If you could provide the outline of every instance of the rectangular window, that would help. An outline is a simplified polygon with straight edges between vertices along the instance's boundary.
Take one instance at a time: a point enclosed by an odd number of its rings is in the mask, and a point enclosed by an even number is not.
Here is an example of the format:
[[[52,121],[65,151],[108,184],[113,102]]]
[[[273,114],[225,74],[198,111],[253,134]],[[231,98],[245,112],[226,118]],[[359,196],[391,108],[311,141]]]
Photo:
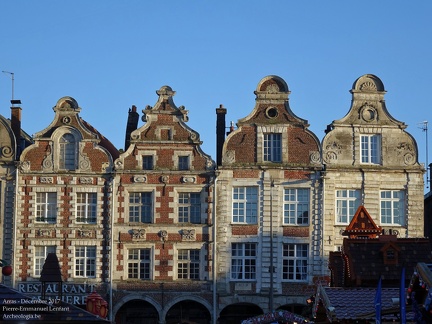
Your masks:
[[[292,281],[307,281],[308,259],[308,244],[283,244],[283,263],[282,272],[283,280]]]
[[[372,164],[380,164],[381,162],[381,158],[380,149],[381,151],[380,135],[361,135],[361,163]]]
[[[182,279],[199,280],[200,278],[199,273],[200,275],[200,250],[196,249],[191,250],[178,250],[178,258],[177,263],[178,279]]]
[[[200,193],[179,193],[178,202],[178,212],[179,222],[193,223],[197,224],[201,223],[201,208]]]
[[[153,162],[153,156],[151,155],[145,155],[141,158],[143,159],[143,170],[153,170],[154,167]]]
[[[57,194],[54,192],[37,192],[36,195],[36,222],[52,223],[56,223],[57,205]]]
[[[349,224],[353,218],[361,202],[361,190],[336,190],[336,219],[337,223]]]
[[[258,199],[258,187],[233,187],[233,223],[257,224]]]
[[[308,225],[309,221],[309,189],[284,189],[284,224],[295,225]]]
[[[133,222],[150,223],[152,222],[152,215],[153,205],[152,192],[136,192],[129,194],[129,222]]]
[[[405,192],[401,190],[388,190],[386,191],[381,191],[380,195],[381,201],[380,199],[381,223],[384,224],[401,225],[405,225]]]
[[[78,222],[92,224],[96,223],[97,203],[97,197],[96,193],[77,193],[76,198],[77,199],[76,206],[76,221]]]
[[[264,155],[264,161],[271,162],[280,162],[282,161],[281,157],[282,149],[282,134],[278,133],[266,133],[268,134],[264,134],[264,141],[263,145],[264,151],[263,157]]]
[[[151,249],[129,249],[128,252],[128,278],[133,279],[149,280],[151,277]]]
[[[77,246],[75,249],[75,277],[96,277],[96,246]]]
[[[43,266],[47,257],[49,253],[56,253],[56,246],[35,246],[34,263],[34,276],[36,277],[40,277]]]
[[[232,243],[231,276],[232,280],[256,280],[256,257],[257,259],[256,243]]]
[[[74,170],[75,168],[75,147],[76,145],[74,136],[71,134],[66,134],[61,137],[61,138],[59,142],[59,167],[60,169],[69,170]]]
[[[179,156],[178,159],[178,170],[189,170],[189,156]]]

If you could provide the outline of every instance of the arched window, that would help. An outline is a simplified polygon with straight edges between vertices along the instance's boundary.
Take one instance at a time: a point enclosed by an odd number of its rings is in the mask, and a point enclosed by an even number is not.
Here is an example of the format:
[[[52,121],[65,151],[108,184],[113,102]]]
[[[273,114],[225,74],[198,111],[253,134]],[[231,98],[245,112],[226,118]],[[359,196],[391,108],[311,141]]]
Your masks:
[[[76,162],[75,164],[76,159],[75,154],[76,156],[76,151],[75,147],[76,147],[75,137],[71,134],[67,133],[69,134],[65,134],[60,138],[59,145],[60,150],[59,151],[59,168],[61,169],[70,170],[74,170],[76,167]]]

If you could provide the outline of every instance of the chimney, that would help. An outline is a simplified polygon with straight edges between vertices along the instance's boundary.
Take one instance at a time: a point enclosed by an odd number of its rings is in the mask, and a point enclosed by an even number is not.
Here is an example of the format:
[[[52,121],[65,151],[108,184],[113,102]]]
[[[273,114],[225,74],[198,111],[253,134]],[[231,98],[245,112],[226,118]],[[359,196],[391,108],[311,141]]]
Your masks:
[[[15,102],[12,103],[11,110],[11,126],[13,134],[14,134],[17,147],[16,148],[16,159],[18,159],[20,154],[24,148],[23,145],[21,138],[21,111],[22,111],[21,107],[13,105],[16,103],[21,103],[20,101],[14,100]]]
[[[124,150],[126,151],[130,145],[130,137],[132,132],[137,129],[138,125],[139,115],[136,110],[137,110],[137,107],[133,104],[131,109],[129,109],[127,124],[125,139],[125,143]]]
[[[225,139],[225,131],[226,127],[225,116],[228,110],[224,108],[222,104],[221,104],[219,108],[216,108],[217,121],[216,122],[216,161],[218,167],[222,164],[222,152],[223,146]]]

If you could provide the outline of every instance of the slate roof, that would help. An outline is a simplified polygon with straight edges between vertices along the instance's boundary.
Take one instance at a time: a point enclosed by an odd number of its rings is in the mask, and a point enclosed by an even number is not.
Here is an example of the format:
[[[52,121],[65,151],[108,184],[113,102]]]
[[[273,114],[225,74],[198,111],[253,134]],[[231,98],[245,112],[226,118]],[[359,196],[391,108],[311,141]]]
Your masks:
[[[410,279],[411,269],[414,269],[417,263],[421,262],[428,263],[432,263],[432,255],[429,240],[425,238],[396,238],[390,243],[382,236],[377,239],[344,239],[343,252],[347,257],[343,258],[345,265],[345,280],[344,285],[369,286],[375,287],[381,274],[384,286],[399,286],[400,276],[403,267],[407,268],[406,279],[407,284]],[[388,245],[397,250],[397,264],[387,264],[384,257],[385,249]]]
[[[321,300],[326,310],[328,317],[334,321],[362,319],[371,320],[375,320],[375,311],[374,300],[376,292],[376,288],[343,288],[327,287],[319,286],[317,298]],[[382,288],[381,303],[382,301],[382,320],[389,321],[394,320],[398,322],[399,306],[399,288]],[[414,315],[410,307],[406,307],[407,321],[414,320]]]
[[[51,309],[47,303],[42,301],[40,302],[21,293],[16,290],[0,284],[0,319],[2,319],[8,323],[25,323],[27,324],[44,322],[49,323],[108,323],[110,322],[92,314],[74,305],[59,301],[61,302],[53,304]],[[13,309],[13,307],[18,307],[18,309]],[[33,316],[38,315],[37,319]]]

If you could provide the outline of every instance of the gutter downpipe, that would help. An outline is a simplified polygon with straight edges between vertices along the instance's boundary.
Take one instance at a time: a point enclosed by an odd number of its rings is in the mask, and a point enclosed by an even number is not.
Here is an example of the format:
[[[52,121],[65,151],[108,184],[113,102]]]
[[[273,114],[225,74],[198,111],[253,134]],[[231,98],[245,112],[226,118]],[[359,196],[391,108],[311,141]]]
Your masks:
[[[12,252],[12,281],[11,283],[13,288],[17,287],[16,286],[16,266],[15,268],[16,260],[16,253],[15,249],[17,244],[16,245],[17,233],[17,228],[16,223],[17,225],[18,205],[18,195],[19,189],[18,191],[19,186],[18,182],[19,178],[19,166],[17,166],[15,170],[16,170],[15,175],[15,185],[14,210],[12,223],[13,229]]]
[[[114,194],[115,182],[115,178],[114,176],[112,181],[111,198],[111,212],[110,227],[111,227],[109,232],[110,234],[110,267],[109,272],[110,280],[109,299],[110,306],[109,315],[109,319],[111,323],[114,323],[113,318],[113,291],[112,287],[113,277],[112,279],[113,271],[113,258],[114,254],[113,249],[113,229],[114,219],[115,203]]]
[[[217,196],[216,192],[217,188],[218,175],[217,173],[215,179],[214,183],[213,200],[213,265],[212,269],[213,283],[213,324],[217,324],[217,295],[216,291],[217,287],[217,280],[216,276],[217,272],[216,270],[217,262],[216,250],[217,236],[217,227],[216,229],[217,222],[216,211],[217,199],[216,201]]]

